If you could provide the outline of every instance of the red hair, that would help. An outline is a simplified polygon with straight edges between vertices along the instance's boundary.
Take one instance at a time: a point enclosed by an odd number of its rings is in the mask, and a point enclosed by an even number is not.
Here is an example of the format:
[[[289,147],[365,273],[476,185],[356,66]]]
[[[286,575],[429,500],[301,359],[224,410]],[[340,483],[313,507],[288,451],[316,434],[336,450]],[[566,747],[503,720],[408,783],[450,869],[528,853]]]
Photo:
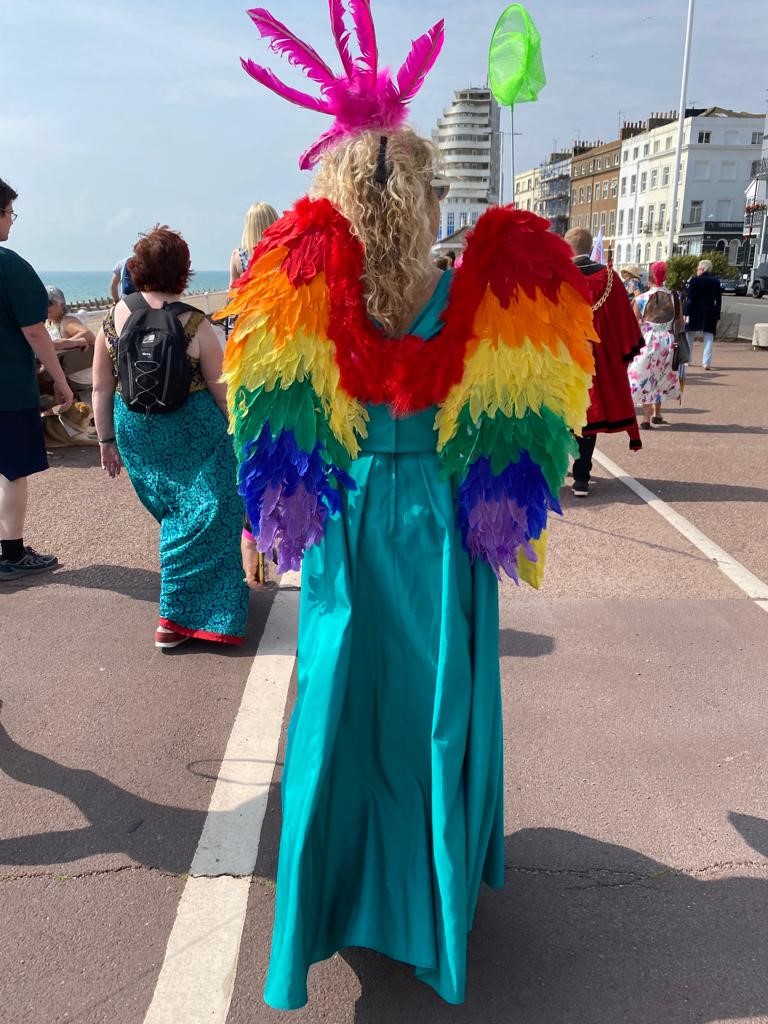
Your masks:
[[[659,287],[663,286],[667,273],[667,264],[663,261],[658,261],[650,264],[650,279],[653,284]]]
[[[176,295],[185,292],[191,273],[191,265],[189,249],[181,234],[172,230],[166,225],[156,225],[152,231],[140,237],[134,247],[133,255],[128,261],[127,265],[135,287],[142,291],[155,291]]]

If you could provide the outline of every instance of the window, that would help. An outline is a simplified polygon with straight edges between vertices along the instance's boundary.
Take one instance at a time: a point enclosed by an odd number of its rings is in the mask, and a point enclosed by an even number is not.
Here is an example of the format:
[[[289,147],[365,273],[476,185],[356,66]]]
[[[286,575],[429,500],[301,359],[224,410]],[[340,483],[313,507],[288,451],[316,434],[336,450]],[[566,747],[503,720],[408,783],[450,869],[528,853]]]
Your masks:
[[[634,160],[638,160],[639,148],[634,146],[632,154],[632,159]]]
[[[624,211],[620,209],[618,216],[618,234],[623,236],[624,230]]]
[[[660,261],[662,258],[662,243],[658,241],[656,248],[656,255],[655,257],[656,261]]]
[[[698,144],[709,144],[711,141],[711,132],[707,131],[699,131],[698,136]]]
[[[590,184],[588,187],[587,185],[586,196],[586,201],[591,203],[592,199],[592,187]]]
[[[720,181],[736,181],[736,163],[732,161],[726,161],[721,164],[720,177]]]
[[[594,171],[594,160],[590,160],[589,163],[589,172],[591,175]]]
[[[666,204],[662,202],[659,206],[659,214],[658,225],[660,231],[665,231],[664,224],[666,210]]]
[[[647,172],[642,172],[640,176],[640,191],[641,193],[646,191],[647,183]]]
[[[649,143],[645,143],[643,147],[643,156],[648,156],[649,154],[649,150],[650,148]]]
[[[668,136],[665,140],[665,150],[667,150],[671,149],[672,145],[672,136]]]
[[[658,182],[658,169],[651,170],[650,183],[650,189],[652,190],[657,188]]]
[[[629,191],[631,195],[634,195],[636,191],[636,187],[637,179],[636,175],[632,175],[630,179],[630,186]]]
[[[530,178],[528,178],[527,185],[527,189],[530,190],[531,190],[532,186],[532,179]]]
[[[454,233],[455,229],[455,216],[454,212],[449,212],[446,216],[446,233],[449,235]]]
[[[479,215],[477,211],[473,212],[472,212],[470,220],[472,226],[476,225],[479,217]]]
[[[648,208],[648,226],[649,230],[652,230],[654,225],[655,204],[650,204]]]
[[[646,242],[645,251],[645,262],[650,264],[651,250],[651,244]]]
[[[622,248],[620,244],[616,246],[616,262],[620,264],[622,259]]]
[[[596,171],[600,171],[602,166],[601,158],[597,158],[595,162],[595,169]]]
[[[656,154],[659,152],[660,148],[660,140],[656,139],[658,140],[654,140],[653,149],[653,153]]]
[[[729,242],[728,257],[728,261],[729,265],[734,266],[737,264],[739,253],[741,247],[739,241],[734,239]]]
[[[616,198],[618,189],[618,179],[616,178],[611,179],[610,194],[612,198]]]
[[[635,262],[639,264],[641,261],[642,256],[641,253],[641,246],[639,243],[636,245],[635,256]]]
[[[614,162],[614,166],[619,166],[620,160],[620,156],[618,152],[615,155]]]
[[[604,200],[608,198],[609,190],[609,184],[608,180],[604,180],[602,187],[602,196]]]
[[[634,222],[634,209],[627,210],[627,232],[630,236],[633,234]]]
[[[759,145],[763,142],[764,133],[760,131],[755,131],[757,132],[752,132],[751,139],[751,145]]]
[[[623,150],[623,160],[625,163],[628,159],[629,155],[629,151],[625,150],[624,152]]]
[[[572,197],[571,202],[575,207],[576,203],[577,192],[575,188],[572,191]]]
[[[594,236],[597,232],[598,222],[598,214],[593,212],[592,219],[592,232]]]
[[[615,236],[616,220],[616,211],[612,209],[609,213],[609,223],[608,232],[611,237]]]
[[[670,174],[670,170],[669,166],[665,166],[662,170],[662,186],[665,187],[669,184]]]
[[[644,218],[644,207],[640,206],[637,212],[637,229],[638,233],[642,232],[643,228]]]
[[[694,224],[700,224],[702,220],[702,212],[703,202],[699,200],[691,201],[690,210],[689,223]]]
[[[580,187],[579,190],[579,204],[582,204],[584,201],[584,187]]]
[[[604,233],[605,232],[606,226],[606,211],[601,211],[600,218],[600,227]]]
[[[626,195],[626,176],[622,176],[621,181],[621,189],[620,193],[622,197]]]
[[[461,212],[459,216],[459,227],[466,227],[468,224],[468,212]]]

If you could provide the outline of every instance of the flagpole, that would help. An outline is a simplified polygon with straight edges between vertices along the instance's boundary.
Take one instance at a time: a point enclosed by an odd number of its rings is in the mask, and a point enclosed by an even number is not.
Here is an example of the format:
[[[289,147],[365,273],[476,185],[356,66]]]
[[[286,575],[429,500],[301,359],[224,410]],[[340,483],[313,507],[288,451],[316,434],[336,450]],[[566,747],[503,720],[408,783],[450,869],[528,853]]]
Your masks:
[[[514,104],[510,105],[511,125],[511,166],[512,188],[512,197],[511,201],[514,206],[516,203],[515,173],[515,143],[514,120]]]
[[[695,0],[689,0],[684,52],[680,99],[678,115],[678,124],[672,192],[671,198],[667,256],[672,256],[677,220],[677,202],[680,174],[680,168],[684,131],[687,87]]]

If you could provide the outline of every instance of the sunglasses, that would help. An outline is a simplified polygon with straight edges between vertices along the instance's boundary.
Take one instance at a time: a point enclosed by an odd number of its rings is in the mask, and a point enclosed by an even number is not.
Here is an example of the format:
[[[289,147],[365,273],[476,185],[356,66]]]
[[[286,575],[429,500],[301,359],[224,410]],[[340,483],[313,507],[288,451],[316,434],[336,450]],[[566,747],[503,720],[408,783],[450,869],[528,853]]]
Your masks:
[[[437,200],[441,201],[447,196],[450,189],[450,181],[443,178],[434,178],[431,183],[431,187]]]

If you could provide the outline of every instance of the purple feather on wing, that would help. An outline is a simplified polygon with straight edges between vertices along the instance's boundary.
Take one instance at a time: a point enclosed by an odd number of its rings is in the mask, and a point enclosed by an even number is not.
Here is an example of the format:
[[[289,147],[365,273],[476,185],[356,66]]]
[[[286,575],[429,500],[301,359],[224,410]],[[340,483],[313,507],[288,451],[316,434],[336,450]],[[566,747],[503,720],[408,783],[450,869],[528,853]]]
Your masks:
[[[413,41],[409,52],[397,75],[397,89],[401,102],[409,101],[418,92],[422,85],[426,76],[434,64],[441,51],[444,40],[444,22],[442,19],[417,39]]]
[[[253,9],[248,11],[249,16],[263,38],[267,38],[271,49],[277,54],[286,56],[290,63],[301,67],[309,78],[317,82],[324,88],[334,81],[334,73],[313,47],[306,43],[265,9]]]

